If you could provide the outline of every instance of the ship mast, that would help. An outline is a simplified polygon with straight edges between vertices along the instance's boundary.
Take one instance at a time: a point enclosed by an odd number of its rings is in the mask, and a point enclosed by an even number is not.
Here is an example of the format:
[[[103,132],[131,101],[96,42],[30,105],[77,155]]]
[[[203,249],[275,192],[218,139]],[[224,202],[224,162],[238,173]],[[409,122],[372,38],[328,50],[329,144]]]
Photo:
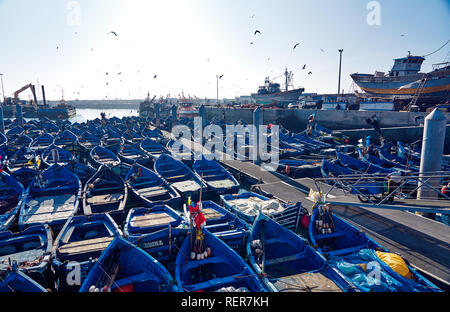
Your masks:
[[[286,93],[288,90],[288,82],[289,74],[287,70],[287,67],[285,70],[285,83]]]

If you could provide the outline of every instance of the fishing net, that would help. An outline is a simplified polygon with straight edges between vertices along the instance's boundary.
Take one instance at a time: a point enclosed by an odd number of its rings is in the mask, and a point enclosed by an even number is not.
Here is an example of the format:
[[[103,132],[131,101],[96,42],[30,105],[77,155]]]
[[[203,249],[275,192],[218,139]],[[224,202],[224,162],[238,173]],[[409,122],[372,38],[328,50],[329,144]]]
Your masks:
[[[411,280],[406,279],[392,270],[378,258],[376,252],[371,249],[362,249],[359,252],[342,256],[331,256],[329,259],[329,263],[334,266],[357,286],[360,290],[368,292],[403,292],[430,291],[427,288]]]

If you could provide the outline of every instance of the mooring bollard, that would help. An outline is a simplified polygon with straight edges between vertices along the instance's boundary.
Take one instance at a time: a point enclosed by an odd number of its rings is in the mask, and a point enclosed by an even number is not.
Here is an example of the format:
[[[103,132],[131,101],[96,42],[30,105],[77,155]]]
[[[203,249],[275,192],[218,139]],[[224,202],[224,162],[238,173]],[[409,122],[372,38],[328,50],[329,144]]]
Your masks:
[[[446,129],[446,117],[442,114],[438,108],[435,108],[425,119],[423,135],[421,155],[419,176],[439,175],[437,172],[441,171],[442,159]],[[428,199],[433,199],[438,197],[438,193],[420,181],[419,182],[419,186],[417,194],[417,199],[427,200]],[[423,178],[423,181],[437,190],[441,189],[439,183],[440,178],[436,177],[437,178]],[[417,213],[428,217],[432,217],[432,214],[426,213]]]

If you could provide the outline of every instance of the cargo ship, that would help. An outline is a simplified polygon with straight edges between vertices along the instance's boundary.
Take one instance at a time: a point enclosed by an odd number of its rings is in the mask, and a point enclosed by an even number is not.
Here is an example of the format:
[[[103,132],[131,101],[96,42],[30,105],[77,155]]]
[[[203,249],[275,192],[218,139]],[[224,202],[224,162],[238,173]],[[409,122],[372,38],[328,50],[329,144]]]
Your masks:
[[[446,62],[437,64],[433,64],[433,71],[426,73],[420,73],[421,67],[426,58],[409,54],[406,57],[394,59],[394,64],[391,70],[387,73],[375,71],[375,74],[363,74],[355,73],[350,75],[354,82],[365,92],[370,95],[386,97],[401,97],[412,100],[419,105],[424,103],[432,105],[442,103],[449,99],[450,91],[450,62]]]
[[[64,99],[62,99],[58,105],[50,107],[51,106],[45,105],[37,109],[37,115],[40,119],[45,117],[51,119],[55,120],[58,119],[69,119],[75,116],[76,114],[76,108],[70,104],[66,103]]]
[[[257,92],[250,95],[256,102],[256,104],[268,104],[276,102],[280,104],[286,104],[293,103],[297,102],[300,96],[304,92],[304,88],[300,88],[289,90],[289,86],[292,79],[292,72],[288,72],[286,68],[284,75],[285,77],[285,91],[282,91],[279,83],[274,83],[270,81],[269,77],[266,77],[264,86],[260,86]]]

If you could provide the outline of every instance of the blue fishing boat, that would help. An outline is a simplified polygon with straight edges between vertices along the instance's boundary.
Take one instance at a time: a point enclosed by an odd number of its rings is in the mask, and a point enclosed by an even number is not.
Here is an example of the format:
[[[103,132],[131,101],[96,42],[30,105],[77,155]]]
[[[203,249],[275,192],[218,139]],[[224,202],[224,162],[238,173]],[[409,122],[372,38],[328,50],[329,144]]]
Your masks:
[[[89,179],[98,171],[88,164],[84,164],[73,160],[64,165],[64,166],[78,176],[82,184],[83,187]]]
[[[49,224],[55,232],[61,229],[66,221],[77,212],[79,199],[81,194],[81,183],[78,177],[68,169],[55,163],[43,172],[38,174],[27,188],[25,192],[25,196],[20,209],[20,214],[18,222],[20,231],[32,225],[43,224]]]
[[[105,250],[100,257],[85,279],[80,289],[80,292],[86,292],[110,290],[114,292],[176,292],[180,291],[169,272],[155,259],[141,249],[130,243],[124,238],[117,236]]]
[[[27,135],[23,134],[16,136],[13,140],[12,138],[8,140],[8,144],[12,146],[18,147],[27,146],[33,141],[33,139]]]
[[[8,138],[2,133],[0,131],[0,147],[2,144],[6,144],[8,142]]]
[[[86,183],[84,188],[83,209],[85,215],[89,215],[99,213],[111,212],[113,217],[115,213],[120,215],[123,211],[128,197],[128,190],[122,177],[114,173],[111,168],[102,165],[98,170]]]
[[[140,149],[139,144],[126,144],[121,146],[117,154],[121,160],[121,161],[126,163],[131,164],[137,163],[143,165],[149,165],[151,161],[150,157],[145,152]]]
[[[149,138],[145,138],[140,144],[140,148],[148,154],[150,158],[154,161],[162,154],[168,153],[168,151],[164,146],[152,139]]]
[[[47,292],[47,290],[35,281],[28,276],[22,272],[18,270],[12,270],[4,273],[0,273],[0,293],[5,293],[9,292],[14,293],[21,293],[42,292]]]
[[[186,222],[182,215],[178,212],[166,205],[158,205],[150,208],[146,207],[134,208],[130,210],[126,219],[124,227],[124,235],[129,241],[145,251],[153,257],[166,265],[169,262],[175,260],[178,251],[188,234],[188,230]]]
[[[4,231],[8,229],[14,221],[19,210],[23,199],[24,198],[25,190],[22,184],[5,172],[1,170],[0,175],[0,231]]]
[[[220,197],[224,207],[245,221],[249,224],[252,224],[260,212],[270,217],[283,226],[295,232],[297,231],[301,216],[307,212],[300,202],[288,205],[282,203],[275,199],[271,199],[265,196],[252,192],[245,192],[238,194],[231,194],[221,195]]]
[[[337,270],[328,266],[326,259],[310,246],[308,241],[283,227],[263,214],[259,214],[254,223],[250,231],[246,246],[247,254],[250,264],[269,290],[275,292],[283,292],[287,291],[296,292],[341,292],[354,291],[354,286],[349,283]]]
[[[328,259],[330,264],[343,274],[357,287],[362,291],[440,291],[437,287],[426,279],[402,259],[397,256],[389,261],[392,264],[397,264],[398,269],[402,268],[404,269],[395,271],[384,260],[389,251],[372,239],[362,231],[340,218],[333,214],[330,208],[320,206],[313,211],[309,226],[309,236],[314,247],[323,255]],[[376,274],[378,281],[371,280]]]
[[[23,128],[19,126],[14,126],[16,127],[13,127],[5,133],[6,136],[10,141],[14,139],[18,136],[24,133],[24,129]]]
[[[215,160],[207,160],[203,154],[202,158],[194,161],[192,168],[199,178],[206,184],[208,188],[214,192],[219,194],[232,193],[236,193],[239,189],[240,185],[236,179],[224,168]]]
[[[199,195],[201,189],[206,187],[201,181],[185,164],[169,155],[163,153],[156,161],[154,165],[154,171],[160,175],[163,178],[183,196],[192,196],[193,198]]]
[[[118,165],[122,162],[121,161],[117,156],[115,153],[108,149],[100,146],[96,146],[91,150],[90,155],[90,160],[93,167],[98,168],[102,165],[113,167]]]
[[[51,166],[51,165],[56,163],[62,166],[63,166],[70,162],[74,159],[74,156],[68,151],[67,150],[57,146],[53,145],[47,149],[47,150],[42,153],[42,159],[47,166]]]
[[[244,221],[224,208],[211,201],[201,201],[201,211],[206,220],[205,228],[223,241],[239,254],[244,255],[245,245],[248,233],[248,224]],[[186,219],[190,221],[190,215],[189,210],[184,205],[184,214]]]
[[[50,257],[53,240],[52,239],[51,231],[48,225],[40,225],[30,227],[19,233],[13,233],[9,231],[0,232],[0,273],[7,271],[11,265],[26,274],[41,285],[46,287],[49,275],[50,265]]]
[[[382,167],[372,163],[368,163],[341,153],[336,152],[337,158],[341,165],[350,169],[358,171],[365,174],[371,174],[386,175],[394,172],[394,170]]]
[[[87,274],[96,262],[96,260],[112,241],[116,235],[121,237],[122,233],[118,226],[106,212],[105,214],[97,214],[86,216],[75,216],[69,219],[64,226],[55,240],[52,250],[52,263],[58,276],[59,284],[59,289],[69,289],[74,287],[79,288]],[[80,276],[78,280],[68,278],[68,274],[79,268]]]
[[[88,131],[84,131],[78,138],[78,143],[82,146],[87,150],[89,151],[96,146],[100,145],[101,143],[100,139],[96,136]]]
[[[125,180],[131,191],[135,196],[151,205],[161,204],[176,205],[180,203],[181,197],[175,189],[154,172],[147,168],[138,164],[134,164],[130,169],[125,178]]]
[[[22,146],[6,161],[6,166],[9,172],[13,175],[20,169],[25,168],[36,169],[38,166],[38,161],[39,157],[26,146]]]
[[[396,163],[392,161],[386,160],[388,159],[383,159],[368,153],[363,154],[363,152],[359,148],[357,149],[358,153],[359,159],[365,162],[374,164],[380,167],[389,168],[394,168],[406,171],[410,170],[411,171],[418,171],[418,168],[414,167],[408,167],[399,163]]]
[[[47,149],[53,144],[54,138],[53,136],[48,133],[44,133],[36,138],[31,142],[29,146],[31,150],[37,153],[40,153]]]
[[[53,143],[54,145],[62,148],[69,145],[73,145],[77,143],[77,137],[72,131],[68,130],[64,130],[56,136]]]
[[[420,169],[416,166],[416,164],[406,159],[399,156],[400,155],[390,153],[389,150],[388,150],[381,148],[377,148],[378,154],[381,159],[395,163],[397,167],[404,167],[407,169],[416,170]]]
[[[175,277],[179,287],[185,291],[193,292],[198,291],[210,292],[219,291],[226,291],[232,288],[234,291],[251,292],[266,292],[267,290],[264,285],[253,271],[237,253],[221,240],[207,230],[203,228],[203,244],[210,249],[210,255],[206,258],[198,260],[191,257],[191,238],[187,237],[183,243],[176,259],[175,270]]]

